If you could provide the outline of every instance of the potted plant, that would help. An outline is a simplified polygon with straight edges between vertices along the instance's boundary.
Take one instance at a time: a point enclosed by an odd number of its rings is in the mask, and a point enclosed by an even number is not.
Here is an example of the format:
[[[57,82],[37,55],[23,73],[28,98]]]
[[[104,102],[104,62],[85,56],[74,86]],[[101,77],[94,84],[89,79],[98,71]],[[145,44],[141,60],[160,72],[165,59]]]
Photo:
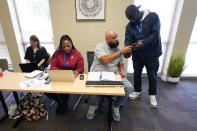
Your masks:
[[[171,56],[168,68],[167,75],[168,81],[174,83],[178,83],[179,81],[179,79],[181,75],[185,68],[185,57],[181,55],[177,55],[179,56]]]

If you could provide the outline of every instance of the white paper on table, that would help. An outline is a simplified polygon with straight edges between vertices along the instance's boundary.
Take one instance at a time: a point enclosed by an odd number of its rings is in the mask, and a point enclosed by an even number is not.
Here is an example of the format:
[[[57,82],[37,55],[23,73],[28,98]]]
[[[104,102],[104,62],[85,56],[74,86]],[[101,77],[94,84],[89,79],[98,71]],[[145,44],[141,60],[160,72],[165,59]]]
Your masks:
[[[88,72],[88,79],[86,80],[91,81],[100,81],[101,73],[102,72]]]
[[[110,81],[115,81],[115,77],[114,72],[102,72],[101,75],[102,73],[101,80],[102,80],[105,81],[103,80]]]
[[[91,81],[115,81],[115,76],[114,72],[88,72],[88,79],[86,80]]]
[[[28,80],[21,82],[20,83],[21,88],[27,90],[31,88],[37,84],[35,83],[34,79],[30,79],[32,80]]]
[[[25,80],[27,81],[20,82],[20,85],[22,89],[27,90],[35,86],[40,85],[44,85],[45,80],[44,82],[44,80],[30,79],[31,80]]]

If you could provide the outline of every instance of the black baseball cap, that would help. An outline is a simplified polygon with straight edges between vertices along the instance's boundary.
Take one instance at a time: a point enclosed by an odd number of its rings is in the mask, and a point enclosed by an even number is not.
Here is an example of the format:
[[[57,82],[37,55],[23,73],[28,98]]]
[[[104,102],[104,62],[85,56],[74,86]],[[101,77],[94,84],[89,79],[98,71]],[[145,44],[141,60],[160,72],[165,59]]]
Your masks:
[[[135,17],[137,11],[138,13],[139,9],[141,6],[130,5],[126,8],[125,13],[126,17],[130,20],[130,19]]]

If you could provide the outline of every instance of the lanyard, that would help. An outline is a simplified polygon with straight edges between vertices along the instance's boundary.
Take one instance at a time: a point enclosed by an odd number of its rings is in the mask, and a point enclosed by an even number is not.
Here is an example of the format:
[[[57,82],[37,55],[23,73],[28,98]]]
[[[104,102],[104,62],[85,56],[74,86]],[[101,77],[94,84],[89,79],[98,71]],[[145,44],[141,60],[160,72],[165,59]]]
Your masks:
[[[142,34],[142,20],[140,20],[140,26],[136,25],[137,28],[141,37]]]
[[[65,66],[66,70],[67,69],[70,59],[72,55],[72,50],[70,53],[70,56],[67,62],[66,61],[66,53],[64,53]]]

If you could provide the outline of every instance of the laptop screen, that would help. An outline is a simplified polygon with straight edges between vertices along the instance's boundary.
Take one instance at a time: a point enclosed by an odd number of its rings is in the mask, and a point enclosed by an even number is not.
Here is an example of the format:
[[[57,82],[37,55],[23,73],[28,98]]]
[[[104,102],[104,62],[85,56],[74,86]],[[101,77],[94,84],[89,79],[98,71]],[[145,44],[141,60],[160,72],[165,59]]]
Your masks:
[[[31,72],[35,70],[38,70],[38,67],[36,63],[23,63],[18,65],[20,66],[22,72],[26,72],[27,73]]]
[[[47,72],[52,82],[74,82],[75,81],[73,71],[71,70],[47,70]]]

